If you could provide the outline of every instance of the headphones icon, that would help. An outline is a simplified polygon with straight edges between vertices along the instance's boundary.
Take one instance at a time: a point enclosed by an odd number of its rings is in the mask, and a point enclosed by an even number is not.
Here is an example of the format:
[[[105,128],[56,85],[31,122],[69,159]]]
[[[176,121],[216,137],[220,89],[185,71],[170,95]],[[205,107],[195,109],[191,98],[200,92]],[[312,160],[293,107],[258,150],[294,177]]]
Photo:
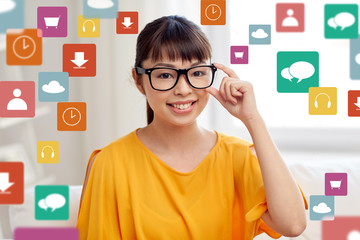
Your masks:
[[[82,29],[84,33],[86,31],[85,27],[85,23],[87,22],[91,22],[93,26],[92,31],[93,32],[95,32],[96,28],[95,26],[96,26],[95,22],[92,20],[89,19],[83,22],[83,24]]]
[[[51,153],[51,158],[54,158],[55,154],[55,152],[53,148],[49,145],[47,145],[43,147],[41,151],[41,157],[44,158],[45,158],[44,149],[49,148],[51,148],[52,154]]]
[[[317,107],[318,109],[318,104],[317,100],[318,96],[322,95],[326,95],[328,97],[328,101],[327,108],[330,108],[331,106],[331,101],[329,95],[325,93],[320,93],[316,95],[314,103],[316,109]]]

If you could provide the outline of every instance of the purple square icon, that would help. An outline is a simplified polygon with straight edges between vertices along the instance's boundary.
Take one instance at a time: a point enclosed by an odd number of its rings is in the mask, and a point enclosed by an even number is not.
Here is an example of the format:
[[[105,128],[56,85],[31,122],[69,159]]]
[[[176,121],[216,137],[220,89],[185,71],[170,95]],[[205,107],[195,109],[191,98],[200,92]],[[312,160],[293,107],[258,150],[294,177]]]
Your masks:
[[[231,64],[248,64],[248,46],[231,46],[230,52],[231,58]]]
[[[325,195],[328,196],[346,196],[347,194],[347,173],[325,173]]]
[[[54,227],[48,228],[38,228],[22,227],[20,228],[16,228],[14,232],[14,240],[50,240],[48,239],[55,240],[79,240],[79,234],[77,229],[75,228],[52,228]]]
[[[67,8],[65,7],[38,7],[37,10],[37,28],[42,30],[42,36],[39,37],[66,37],[67,35]]]

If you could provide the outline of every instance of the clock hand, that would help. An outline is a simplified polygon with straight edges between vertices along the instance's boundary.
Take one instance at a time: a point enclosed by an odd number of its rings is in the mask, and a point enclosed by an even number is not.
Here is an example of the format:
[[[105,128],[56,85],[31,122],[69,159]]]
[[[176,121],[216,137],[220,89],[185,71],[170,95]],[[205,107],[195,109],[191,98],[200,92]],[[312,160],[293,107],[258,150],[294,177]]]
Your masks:
[[[23,48],[24,50],[28,48],[29,46],[30,45],[26,45],[26,41],[27,40],[23,39]]]
[[[214,7],[212,7],[212,14],[214,14],[218,11],[215,10],[214,12]]]
[[[71,109],[71,118],[72,118],[76,117],[76,113],[75,115],[73,115],[73,111]]]

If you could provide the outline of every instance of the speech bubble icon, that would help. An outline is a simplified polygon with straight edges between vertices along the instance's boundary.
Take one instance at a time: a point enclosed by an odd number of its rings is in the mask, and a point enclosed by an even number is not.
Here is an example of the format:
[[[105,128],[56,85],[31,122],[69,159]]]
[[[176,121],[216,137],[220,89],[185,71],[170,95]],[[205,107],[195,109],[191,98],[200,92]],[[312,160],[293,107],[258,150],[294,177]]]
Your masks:
[[[244,53],[245,52],[235,52],[235,57],[237,58],[241,58],[242,60]]]
[[[349,232],[347,236],[347,240],[360,240],[360,232],[356,230],[352,230],[354,231]]]
[[[294,78],[289,72],[289,68],[284,68],[281,72],[281,76],[286,79],[287,79],[291,82],[292,82],[292,78]]]
[[[342,31],[344,28],[352,26],[355,22],[355,17],[351,14],[347,12],[341,12],[335,16],[335,21],[336,25],[340,26],[341,28]]]
[[[328,25],[333,28],[336,29],[338,25],[336,24],[335,19],[336,18],[330,18],[328,21]]]
[[[290,66],[289,71],[290,74],[298,79],[297,83],[301,82],[302,80],[310,77],[314,74],[315,70],[314,66],[311,64],[305,61],[299,61],[294,63]]]
[[[48,207],[47,206],[45,203],[45,199],[41,199],[38,203],[38,206],[46,211]]]
[[[64,196],[60,194],[59,194],[56,193],[48,195],[45,199],[45,203],[48,207],[52,208],[52,212],[56,210],[58,208],[60,208],[64,206],[66,202],[66,200]]]

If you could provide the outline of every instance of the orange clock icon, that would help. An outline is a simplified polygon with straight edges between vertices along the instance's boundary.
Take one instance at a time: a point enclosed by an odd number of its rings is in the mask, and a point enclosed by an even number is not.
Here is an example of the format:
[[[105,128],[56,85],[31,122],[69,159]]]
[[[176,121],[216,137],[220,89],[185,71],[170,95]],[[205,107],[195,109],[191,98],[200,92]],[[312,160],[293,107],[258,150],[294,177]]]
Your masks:
[[[74,126],[78,124],[81,120],[81,114],[79,110],[73,107],[69,107],[71,108],[67,108],[63,113],[63,116],[62,116],[64,123],[70,126]]]
[[[85,131],[86,129],[86,103],[84,102],[59,102],[57,106],[57,112],[58,130],[61,131]]]
[[[13,51],[16,56],[21,59],[27,59],[33,56],[36,50],[36,46],[35,42],[31,37],[24,35],[17,37],[13,43]]]
[[[225,25],[226,21],[226,1],[224,0],[201,0],[201,24],[204,25]]]

